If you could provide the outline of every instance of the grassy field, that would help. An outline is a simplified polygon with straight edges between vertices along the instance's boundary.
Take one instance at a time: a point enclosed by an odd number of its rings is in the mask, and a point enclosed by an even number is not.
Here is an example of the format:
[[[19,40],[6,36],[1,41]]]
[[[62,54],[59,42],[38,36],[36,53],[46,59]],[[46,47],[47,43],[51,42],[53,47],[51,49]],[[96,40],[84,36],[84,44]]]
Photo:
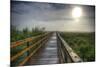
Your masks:
[[[62,32],[64,33],[61,33],[61,35],[69,45],[71,47],[72,47],[73,50],[82,58],[84,62],[89,61],[95,61],[95,33],[94,32],[90,33],[75,33],[69,32],[71,33],[66,32]]]

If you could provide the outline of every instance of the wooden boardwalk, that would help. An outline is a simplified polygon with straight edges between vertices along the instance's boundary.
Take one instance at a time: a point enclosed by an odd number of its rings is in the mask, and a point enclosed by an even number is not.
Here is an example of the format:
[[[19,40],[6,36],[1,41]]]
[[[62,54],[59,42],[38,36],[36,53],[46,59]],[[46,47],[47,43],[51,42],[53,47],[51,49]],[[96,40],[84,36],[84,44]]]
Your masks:
[[[30,58],[27,64],[24,65],[38,65],[51,64],[55,64],[59,63],[58,53],[57,50],[58,52],[57,41],[57,37],[55,32],[50,38],[46,44],[44,45],[46,46],[44,46],[40,49],[39,50],[37,53]]]
[[[72,49],[60,35],[59,33],[55,32],[49,32],[51,33],[46,33],[38,36],[25,39],[21,41],[16,41],[18,42],[10,43],[12,44],[11,49],[15,49],[16,47],[24,45],[23,46],[26,44],[28,46],[22,50],[14,55],[14,56],[11,57],[11,61],[12,65],[10,66],[16,66],[16,65],[20,66],[35,65],[43,65],[52,64],[67,63],[76,62],[74,63],[78,62],[82,62],[82,60]],[[25,53],[25,57],[24,59],[20,61],[21,60],[17,58],[20,58],[22,55],[23,57]]]

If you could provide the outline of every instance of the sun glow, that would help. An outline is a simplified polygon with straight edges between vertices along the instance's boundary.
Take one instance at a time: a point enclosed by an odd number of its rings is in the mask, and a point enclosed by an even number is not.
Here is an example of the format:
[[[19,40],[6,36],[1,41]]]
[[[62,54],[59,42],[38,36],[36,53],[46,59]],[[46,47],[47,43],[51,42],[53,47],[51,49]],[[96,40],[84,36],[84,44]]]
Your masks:
[[[72,11],[72,15],[74,18],[78,18],[81,17],[82,13],[82,9],[79,7],[75,7]]]

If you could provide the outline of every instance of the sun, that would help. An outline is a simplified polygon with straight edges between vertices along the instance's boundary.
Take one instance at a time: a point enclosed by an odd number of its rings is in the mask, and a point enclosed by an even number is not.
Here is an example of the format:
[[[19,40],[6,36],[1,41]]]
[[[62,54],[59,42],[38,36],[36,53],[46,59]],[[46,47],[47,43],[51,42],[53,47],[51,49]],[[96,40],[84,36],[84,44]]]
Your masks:
[[[75,18],[77,18],[81,17],[82,13],[82,9],[80,7],[77,7],[73,8],[72,12],[72,16]]]

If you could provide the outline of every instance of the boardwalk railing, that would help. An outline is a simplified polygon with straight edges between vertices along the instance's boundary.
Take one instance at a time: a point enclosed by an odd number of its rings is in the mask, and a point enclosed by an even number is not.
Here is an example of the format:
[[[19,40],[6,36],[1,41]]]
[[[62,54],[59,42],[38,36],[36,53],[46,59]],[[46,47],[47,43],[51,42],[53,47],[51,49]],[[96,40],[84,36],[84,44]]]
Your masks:
[[[82,62],[82,60],[72,49],[65,41],[60,35],[61,34],[57,33],[57,37],[58,47],[59,48],[58,51],[59,57],[59,61],[60,63],[64,63],[77,62]]]
[[[20,66],[24,65],[30,58],[31,56],[37,52],[39,48],[41,48],[43,44],[45,44],[51,35],[53,33],[46,33],[35,37],[27,38],[26,39],[15,42],[12,42],[11,45],[11,52],[12,50],[11,55],[11,62],[12,64],[10,65],[14,66],[12,65],[16,66],[14,65]]]

